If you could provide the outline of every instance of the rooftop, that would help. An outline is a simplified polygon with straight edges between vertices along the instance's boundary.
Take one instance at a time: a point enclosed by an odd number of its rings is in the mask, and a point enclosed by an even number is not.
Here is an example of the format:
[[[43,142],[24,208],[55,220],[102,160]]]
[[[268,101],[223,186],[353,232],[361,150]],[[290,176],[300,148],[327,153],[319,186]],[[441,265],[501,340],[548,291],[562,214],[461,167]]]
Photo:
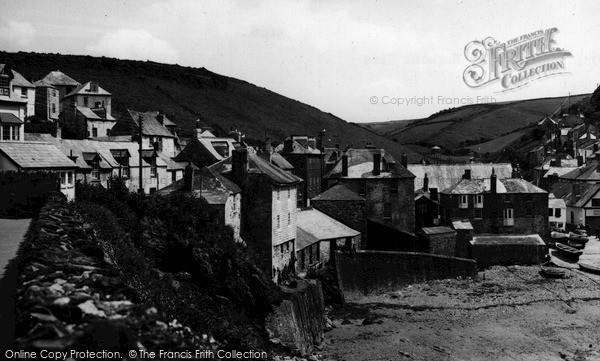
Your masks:
[[[430,165],[412,164],[408,164],[408,170],[416,176],[414,184],[415,189],[422,189],[424,181],[425,174],[427,174],[428,182],[428,188],[436,188],[440,191],[446,189],[459,182],[468,168],[471,172],[471,179],[482,179],[489,178],[493,167],[498,179],[511,178],[513,169],[511,163],[472,163],[470,164],[455,164],[451,165],[441,164]]]
[[[342,155],[340,155],[334,168],[327,173],[323,178],[348,178],[352,179],[361,178],[414,178],[414,175],[403,166],[395,161],[395,159],[383,149],[358,149],[350,148],[345,153],[348,157],[348,177],[342,177]],[[381,153],[381,171],[379,175],[373,175],[373,158],[375,153]]]
[[[78,87],[68,94],[63,97],[65,98],[70,97],[76,95],[91,95],[89,94],[97,95],[101,95],[110,96],[111,94],[102,88],[98,86],[96,91],[92,91],[92,86],[91,86],[93,82],[87,82],[87,83],[79,85]]]
[[[496,235],[482,235],[474,236],[472,241],[469,242],[474,245],[513,245],[517,244],[540,245],[546,245],[542,239],[539,235],[535,234],[529,235]]]
[[[213,171],[206,167],[196,170],[194,173],[194,179],[192,187],[192,191],[195,196],[200,196],[206,200],[209,204],[225,204],[228,198],[231,194],[240,193],[241,189],[234,183],[225,177],[218,173]],[[185,183],[185,179],[181,179],[163,188],[158,191],[159,194],[167,194],[176,191],[182,191]]]
[[[365,199],[352,191],[343,185],[339,184],[335,185],[324,192],[316,196],[311,200],[333,200],[340,201],[338,200],[351,201],[365,201]]]
[[[58,71],[52,71],[45,76],[42,80],[46,82],[55,86],[79,86],[80,83],[63,73],[57,70]]]
[[[563,199],[566,205],[570,207],[580,208],[590,201],[591,198],[600,191],[600,184],[588,183],[582,182],[577,184],[579,187],[579,196],[575,194],[576,188],[572,182],[558,182],[552,187],[551,191],[555,196],[557,198]]]
[[[510,178],[506,179],[496,179],[496,193],[525,193],[529,194],[534,193],[547,193],[546,191],[521,178]],[[464,179],[453,186],[441,191],[445,194],[471,194],[490,193],[491,178],[486,179]]]
[[[439,234],[453,233],[457,232],[453,229],[448,227],[442,226],[437,226],[433,227],[423,227],[422,230],[426,235]]]
[[[361,233],[345,225],[323,213],[313,208],[309,208],[298,211],[297,216],[297,225],[298,231],[302,230],[303,232],[298,232],[297,239],[297,250],[300,250],[320,240],[329,240],[342,238],[359,236]]]
[[[0,142],[0,152],[10,159],[16,165],[21,168],[28,169],[70,169],[78,167],[70,159],[52,144],[39,142],[24,141],[22,142]]]

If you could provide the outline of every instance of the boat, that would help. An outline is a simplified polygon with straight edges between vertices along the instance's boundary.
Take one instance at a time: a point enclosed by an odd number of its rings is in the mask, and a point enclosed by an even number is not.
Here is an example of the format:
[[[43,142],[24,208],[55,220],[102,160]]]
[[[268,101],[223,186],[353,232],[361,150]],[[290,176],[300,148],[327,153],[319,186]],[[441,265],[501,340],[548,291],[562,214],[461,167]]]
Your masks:
[[[600,273],[600,265],[596,264],[592,264],[584,261],[578,263],[580,268],[588,272],[595,273]]]
[[[584,229],[578,228],[573,231],[579,235],[585,236],[587,237],[588,235],[586,230]]]
[[[556,231],[552,231],[550,235],[551,238],[554,239],[565,239],[569,237],[569,234],[561,232]]]
[[[542,266],[541,269],[541,274],[546,277],[551,278],[562,278],[565,274],[565,270],[561,268],[554,266]]]
[[[581,250],[581,249],[585,248],[585,243],[580,243],[574,242],[570,240],[563,244],[566,244],[568,246],[573,247],[573,248]]]
[[[582,251],[569,246],[561,243],[556,243],[556,247],[558,250],[559,254],[560,254],[567,258],[572,259],[577,259],[582,253]]]
[[[570,241],[578,243],[585,243],[589,240],[587,236],[582,235],[572,232],[570,233],[569,233],[568,237]]]

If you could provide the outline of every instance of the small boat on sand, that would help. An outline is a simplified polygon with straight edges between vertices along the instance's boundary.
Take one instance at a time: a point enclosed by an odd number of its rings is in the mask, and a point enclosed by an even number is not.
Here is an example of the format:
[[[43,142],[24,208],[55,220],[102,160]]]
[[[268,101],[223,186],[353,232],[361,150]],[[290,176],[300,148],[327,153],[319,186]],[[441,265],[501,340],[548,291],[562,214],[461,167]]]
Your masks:
[[[589,240],[587,236],[578,234],[573,232],[569,233],[568,237],[570,241],[578,243],[585,243]]]
[[[582,261],[578,263],[581,269],[591,273],[600,273],[600,264],[593,264],[588,262]]]
[[[576,260],[582,253],[582,251],[561,243],[556,243],[556,247],[558,250],[559,254],[560,254],[569,259],[571,259]]]
[[[565,244],[568,246],[572,247],[576,249],[580,250],[585,248],[585,243],[580,243],[574,242],[570,240],[563,244]]]
[[[542,276],[550,278],[560,278],[564,277],[565,273],[565,270],[561,268],[554,266],[546,265],[541,267],[541,271]]]
[[[569,234],[561,232],[556,231],[552,231],[550,235],[551,238],[554,239],[565,239],[569,237]]]

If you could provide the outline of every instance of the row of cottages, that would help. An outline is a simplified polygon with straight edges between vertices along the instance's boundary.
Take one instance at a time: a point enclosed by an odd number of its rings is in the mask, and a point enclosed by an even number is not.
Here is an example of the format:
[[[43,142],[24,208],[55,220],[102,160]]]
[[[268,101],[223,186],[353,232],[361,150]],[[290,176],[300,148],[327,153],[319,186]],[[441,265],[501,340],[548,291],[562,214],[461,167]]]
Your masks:
[[[563,200],[565,209],[560,211],[561,221],[566,222],[567,229],[572,229],[578,226],[588,227],[595,230],[600,228],[600,184],[583,182],[569,182],[565,181],[556,183],[551,190],[552,194],[558,199]],[[555,206],[562,207],[561,203]]]
[[[493,168],[490,177],[483,179],[471,179],[467,173],[463,179],[454,185],[442,191],[440,197],[440,204],[442,212],[442,223],[451,224],[455,221],[468,220],[471,224],[475,234],[497,233],[514,234],[537,234],[545,236],[549,233],[548,206],[549,202],[548,192],[520,178],[514,178],[498,179]]]

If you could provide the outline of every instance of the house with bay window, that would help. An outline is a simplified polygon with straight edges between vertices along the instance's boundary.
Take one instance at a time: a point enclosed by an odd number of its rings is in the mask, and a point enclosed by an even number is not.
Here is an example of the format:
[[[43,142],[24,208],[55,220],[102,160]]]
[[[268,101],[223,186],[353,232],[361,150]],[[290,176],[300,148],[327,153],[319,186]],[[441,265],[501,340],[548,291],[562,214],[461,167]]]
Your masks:
[[[483,179],[471,179],[466,171],[463,179],[440,193],[440,203],[442,220],[442,224],[451,225],[455,221],[469,221],[472,225],[475,234],[495,234],[502,233],[547,235],[549,231],[548,214],[548,193],[542,189],[520,178],[508,178],[499,180],[493,168],[490,177]]]
[[[6,116],[11,115],[23,122],[26,117],[34,114],[35,96],[35,86],[24,78],[22,75],[15,71],[8,65],[4,64],[0,64],[0,114]],[[19,139],[10,139],[14,141]],[[21,140],[24,138],[21,136]]]

